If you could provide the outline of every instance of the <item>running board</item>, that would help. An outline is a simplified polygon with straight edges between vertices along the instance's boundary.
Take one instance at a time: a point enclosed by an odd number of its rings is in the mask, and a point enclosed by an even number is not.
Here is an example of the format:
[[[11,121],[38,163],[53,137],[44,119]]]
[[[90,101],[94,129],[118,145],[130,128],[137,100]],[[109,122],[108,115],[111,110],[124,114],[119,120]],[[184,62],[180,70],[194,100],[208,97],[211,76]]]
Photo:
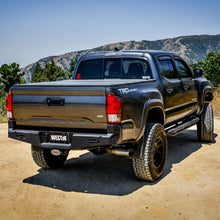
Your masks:
[[[184,130],[198,123],[199,119],[198,117],[196,118],[195,118],[190,121],[185,122],[181,124],[176,125],[176,126],[171,128],[166,131],[166,134],[169,136],[174,136],[178,134]]]

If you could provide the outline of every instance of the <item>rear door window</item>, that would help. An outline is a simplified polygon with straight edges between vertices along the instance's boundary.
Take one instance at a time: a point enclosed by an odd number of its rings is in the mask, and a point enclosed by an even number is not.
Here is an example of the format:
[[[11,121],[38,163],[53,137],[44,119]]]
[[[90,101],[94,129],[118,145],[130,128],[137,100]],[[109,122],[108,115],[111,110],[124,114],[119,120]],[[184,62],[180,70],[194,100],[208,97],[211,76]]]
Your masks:
[[[192,73],[187,65],[183,60],[177,59],[175,57],[175,63],[178,71],[181,78],[186,78],[190,77],[190,78],[192,77]]]
[[[167,59],[169,60],[159,60],[160,65],[162,74],[163,76],[169,79],[175,79],[177,78],[177,74],[176,73],[171,59]]]

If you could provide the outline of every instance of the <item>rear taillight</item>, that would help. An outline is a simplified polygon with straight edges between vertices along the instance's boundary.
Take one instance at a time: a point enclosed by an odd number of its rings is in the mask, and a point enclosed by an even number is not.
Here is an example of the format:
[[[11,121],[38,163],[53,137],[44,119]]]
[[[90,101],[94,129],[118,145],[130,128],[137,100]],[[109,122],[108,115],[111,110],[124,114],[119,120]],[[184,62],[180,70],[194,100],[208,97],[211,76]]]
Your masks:
[[[14,117],[12,107],[12,93],[9,93],[8,97],[7,95],[7,115],[8,119],[14,119]]]
[[[106,98],[107,113],[107,117],[108,123],[120,123],[121,121],[122,106],[122,102],[120,97],[113,95],[107,95]]]

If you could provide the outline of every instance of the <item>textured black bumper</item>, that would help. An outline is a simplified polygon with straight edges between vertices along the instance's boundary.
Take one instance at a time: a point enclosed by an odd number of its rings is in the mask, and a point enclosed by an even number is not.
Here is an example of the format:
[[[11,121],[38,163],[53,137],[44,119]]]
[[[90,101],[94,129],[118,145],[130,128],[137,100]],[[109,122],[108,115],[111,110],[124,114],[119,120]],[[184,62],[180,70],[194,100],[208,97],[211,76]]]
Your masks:
[[[118,125],[108,125],[107,130],[107,132],[103,133],[89,133],[85,133],[73,132],[65,131],[65,133],[68,133],[69,139],[68,143],[57,143],[47,141],[49,140],[48,136],[50,132],[54,132],[47,129],[47,131],[41,130],[34,130],[30,128],[25,129],[23,128],[21,129],[16,127],[15,122],[11,121],[9,121],[8,137],[25,142],[45,148],[50,148],[52,149],[57,148],[65,150],[76,149],[84,149],[102,146],[107,146],[117,144],[119,144],[121,139],[121,127]]]

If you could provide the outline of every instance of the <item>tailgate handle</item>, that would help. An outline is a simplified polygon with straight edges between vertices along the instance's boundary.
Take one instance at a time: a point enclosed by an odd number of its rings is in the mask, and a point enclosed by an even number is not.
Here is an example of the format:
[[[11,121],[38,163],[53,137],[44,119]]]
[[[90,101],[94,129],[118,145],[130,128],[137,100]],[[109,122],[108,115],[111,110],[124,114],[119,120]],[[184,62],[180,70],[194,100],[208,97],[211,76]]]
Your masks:
[[[46,102],[47,100],[47,105],[50,106],[64,106],[65,104],[65,99],[63,98],[47,98]]]

